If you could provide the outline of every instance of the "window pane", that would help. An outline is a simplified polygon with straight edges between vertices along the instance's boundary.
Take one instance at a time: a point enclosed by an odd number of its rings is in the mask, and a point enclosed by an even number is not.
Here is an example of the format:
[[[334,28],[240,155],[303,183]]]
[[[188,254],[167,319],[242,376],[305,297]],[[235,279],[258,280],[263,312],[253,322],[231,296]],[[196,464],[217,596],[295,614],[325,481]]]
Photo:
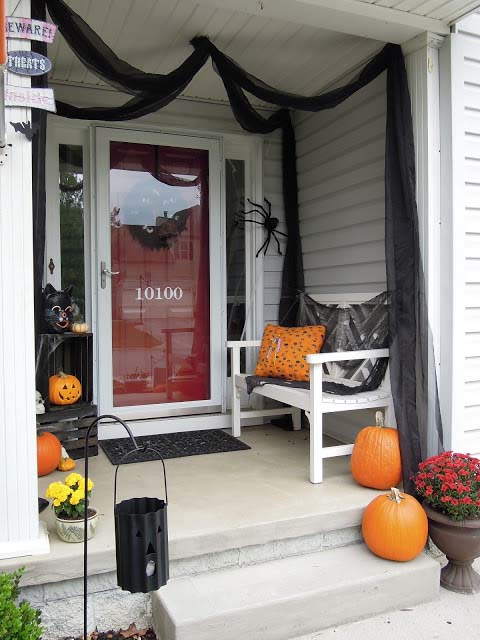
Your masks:
[[[210,331],[209,174],[209,156],[206,150],[138,144],[114,141],[110,145],[111,255],[112,329],[114,406],[118,407],[208,400],[211,396],[210,383]]]
[[[61,247],[61,283],[63,288],[69,285],[73,285],[74,317],[85,319],[85,275],[84,252],[84,211],[83,188],[83,146],[61,144],[59,148],[60,223]]]
[[[226,174],[226,225],[227,231],[226,235],[227,283],[227,338],[231,340],[241,339],[245,323],[246,308],[245,267],[245,230],[241,212],[245,210],[245,162],[241,160],[235,160],[227,159],[225,168]],[[228,360],[228,375],[230,375],[230,364]],[[244,358],[244,350],[241,351],[242,358]]]

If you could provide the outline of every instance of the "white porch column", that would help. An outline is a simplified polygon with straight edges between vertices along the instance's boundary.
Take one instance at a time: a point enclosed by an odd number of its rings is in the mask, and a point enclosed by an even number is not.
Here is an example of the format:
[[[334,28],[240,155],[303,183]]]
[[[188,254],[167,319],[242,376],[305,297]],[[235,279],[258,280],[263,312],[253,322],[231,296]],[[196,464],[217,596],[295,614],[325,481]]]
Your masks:
[[[428,342],[435,348],[429,352],[434,355],[429,363],[429,371],[437,370],[438,383],[440,387],[441,333],[440,275],[439,271],[440,257],[440,115],[439,102],[440,98],[439,79],[439,49],[443,44],[444,38],[435,34],[426,32],[403,45],[410,92],[411,96],[417,175],[417,197],[420,247],[423,265],[431,335]],[[434,409],[435,377],[431,375],[429,381],[429,437],[427,445],[429,453],[435,452],[436,436],[433,419]]]
[[[440,111],[441,133],[441,311],[442,318],[441,339],[441,358],[442,413],[445,425],[445,448],[465,452],[465,356],[468,356],[465,343],[465,311],[467,304],[465,289],[466,276],[465,259],[466,255],[465,216],[465,163],[464,62],[461,35],[451,32],[440,51]]]
[[[9,121],[31,121],[31,111],[25,108],[6,108],[7,143],[11,144],[5,156],[0,157],[0,268],[0,511],[0,558],[28,555],[48,550],[48,542],[44,533],[39,531],[36,450],[34,321],[32,217],[32,169],[31,144],[21,133],[15,133]],[[9,73],[8,83],[30,87],[30,79]],[[30,0],[21,0],[15,15],[28,17],[30,13]],[[9,41],[9,49],[29,49],[31,44],[27,41]],[[16,0],[7,0],[7,15],[15,9]]]

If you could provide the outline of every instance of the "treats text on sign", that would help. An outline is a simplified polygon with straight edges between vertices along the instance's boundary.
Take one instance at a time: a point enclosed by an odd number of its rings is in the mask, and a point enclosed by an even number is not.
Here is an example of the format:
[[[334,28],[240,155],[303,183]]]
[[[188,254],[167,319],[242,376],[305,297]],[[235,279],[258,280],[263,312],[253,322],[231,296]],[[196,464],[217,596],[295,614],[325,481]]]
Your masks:
[[[52,89],[28,88],[20,87],[9,85],[5,85],[5,102],[6,106],[24,106],[33,108],[37,108],[49,111],[55,112],[56,108],[53,91]]]
[[[36,76],[48,73],[51,69],[51,61],[46,57],[33,51],[9,51],[7,58],[7,67],[8,71],[21,75]]]
[[[53,24],[41,21],[23,17],[15,17],[7,16],[6,21],[5,30],[7,38],[20,39],[26,39],[40,41],[48,43],[53,43],[57,27]]]

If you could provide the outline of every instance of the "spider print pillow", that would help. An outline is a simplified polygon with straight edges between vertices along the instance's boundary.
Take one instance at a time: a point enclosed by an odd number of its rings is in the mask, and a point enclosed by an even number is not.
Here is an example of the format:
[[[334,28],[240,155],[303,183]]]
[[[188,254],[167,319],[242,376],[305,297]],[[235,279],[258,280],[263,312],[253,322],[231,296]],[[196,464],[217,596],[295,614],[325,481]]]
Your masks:
[[[268,324],[265,328],[262,340],[257,364],[255,370],[255,376],[274,377],[299,381],[309,381],[310,373],[309,366],[305,359],[307,355],[320,352],[324,342],[326,329],[323,325],[319,325],[300,327],[284,327]]]

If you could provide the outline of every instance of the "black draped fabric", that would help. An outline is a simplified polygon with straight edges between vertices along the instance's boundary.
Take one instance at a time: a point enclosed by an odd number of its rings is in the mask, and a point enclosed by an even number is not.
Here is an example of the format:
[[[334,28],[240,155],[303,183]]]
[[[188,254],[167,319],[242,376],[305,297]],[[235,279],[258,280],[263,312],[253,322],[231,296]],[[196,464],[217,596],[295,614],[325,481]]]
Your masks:
[[[47,114],[44,110],[32,109],[32,125],[38,127],[38,133],[33,137],[32,144],[32,198],[33,220],[33,240],[34,248],[33,263],[34,271],[33,276],[34,282],[35,330],[36,336],[40,332],[40,324],[42,296],[42,288],[44,265],[46,223],[46,197],[45,174],[45,158],[47,123]],[[32,18],[45,21],[46,17],[46,10],[43,3],[32,3]],[[43,55],[47,55],[47,47],[45,43],[32,40],[32,50]],[[42,88],[47,86],[47,76],[32,76],[32,86]]]
[[[283,272],[279,320],[288,326],[295,323],[297,293],[305,291],[301,242],[299,229],[295,137],[289,110],[300,109],[314,112],[335,107],[387,70],[387,111],[385,185],[387,282],[391,303],[390,311],[391,355],[390,363],[392,387],[403,458],[403,477],[406,490],[412,491],[410,476],[425,453],[421,448],[420,426],[424,432],[427,427],[423,417],[419,427],[418,415],[424,416],[427,404],[425,347],[428,331],[421,323],[425,321],[422,277],[420,261],[417,214],[415,196],[415,173],[411,106],[402,51],[398,45],[388,44],[369,62],[354,81],[321,95],[299,96],[273,88],[247,72],[220,51],[204,36],[192,40],[193,53],[175,70],[165,75],[145,73],[120,59],[63,0],[46,0],[49,13],[71,48],[92,72],[113,86],[133,96],[123,105],[113,108],[81,108],[61,102],[57,103],[58,114],[65,117],[110,121],[121,121],[137,118],[157,110],[166,105],[181,93],[210,56],[223,82],[235,117],[246,131],[265,134],[279,128],[282,130],[283,182],[286,220],[288,236]],[[279,107],[278,111],[266,117],[252,106],[245,92]]]
[[[391,363],[390,372],[396,418],[399,426],[399,435],[402,457],[412,467],[408,471],[413,473],[422,457],[419,417],[426,413],[428,389],[422,384],[421,397],[417,398],[417,384],[423,376],[422,366],[418,356],[417,348],[421,349],[420,338],[427,338],[427,334],[420,335],[419,317],[421,288],[420,280],[421,272],[417,209],[415,196],[416,188],[415,157],[410,98],[401,50],[391,53],[398,61],[389,68],[387,79],[387,107],[385,173],[385,238],[387,281],[388,289],[393,295],[392,300],[393,308],[390,314],[390,330],[393,337],[390,347]],[[414,493],[412,482],[404,473],[404,482],[408,491]],[[427,426],[424,422],[421,426],[426,430]]]

